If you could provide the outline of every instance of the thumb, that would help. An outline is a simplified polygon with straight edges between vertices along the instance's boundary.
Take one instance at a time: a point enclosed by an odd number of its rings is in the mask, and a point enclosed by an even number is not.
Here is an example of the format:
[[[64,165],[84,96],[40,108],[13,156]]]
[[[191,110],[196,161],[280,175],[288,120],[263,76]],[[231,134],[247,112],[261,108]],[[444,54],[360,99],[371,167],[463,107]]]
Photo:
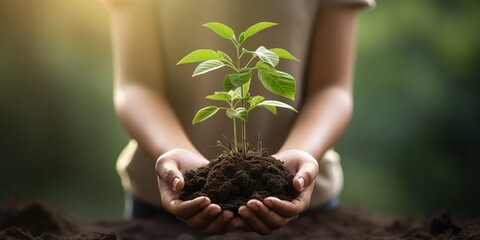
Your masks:
[[[319,170],[318,169],[318,164],[316,160],[312,157],[312,159],[301,161],[297,172],[294,177],[293,182],[294,188],[298,191],[303,191],[306,187],[310,186],[314,182]]]
[[[176,162],[172,160],[168,160],[160,158],[158,159],[156,166],[156,170],[157,174],[161,180],[162,181],[175,191],[178,192],[182,191],[184,187],[184,180],[183,175],[178,168],[178,166]]]

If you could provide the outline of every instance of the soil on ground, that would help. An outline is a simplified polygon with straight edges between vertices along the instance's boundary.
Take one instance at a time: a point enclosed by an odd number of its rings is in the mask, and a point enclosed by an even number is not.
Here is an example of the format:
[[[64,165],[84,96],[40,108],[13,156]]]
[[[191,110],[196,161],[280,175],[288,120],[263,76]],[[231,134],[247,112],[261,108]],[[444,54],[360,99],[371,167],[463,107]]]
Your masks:
[[[451,239],[474,240],[480,239],[480,218],[472,219],[458,219],[447,213],[441,213],[426,221],[411,217],[388,217],[358,208],[344,207],[326,211],[316,211],[303,213],[299,218],[268,236],[236,231],[225,234],[206,237],[177,220],[172,216],[161,216],[148,220],[117,220],[86,222],[66,212],[38,202],[23,202],[16,201],[0,205],[0,240],[57,240],[64,239],[81,240],[159,240],[164,239],[187,240],[204,239],[208,240],[227,239],[291,239],[295,240],[312,239],[346,239],[379,240],[386,239],[390,240],[401,239]]]
[[[239,207],[246,204],[249,199],[257,199],[262,200],[268,196],[272,196],[284,200],[290,201],[294,199],[298,196],[299,192],[294,189],[293,184],[293,175],[284,168],[282,162],[270,156],[266,150],[258,151],[253,149],[243,156],[243,153],[235,154],[224,153],[217,158],[211,161],[209,164],[194,171],[189,171],[184,175],[185,181],[184,193],[181,194],[180,199],[185,200],[190,200],[200,196],[207,196],[211,199],[212,203],[216,203],[226,210],[231,210],[236,213]]]

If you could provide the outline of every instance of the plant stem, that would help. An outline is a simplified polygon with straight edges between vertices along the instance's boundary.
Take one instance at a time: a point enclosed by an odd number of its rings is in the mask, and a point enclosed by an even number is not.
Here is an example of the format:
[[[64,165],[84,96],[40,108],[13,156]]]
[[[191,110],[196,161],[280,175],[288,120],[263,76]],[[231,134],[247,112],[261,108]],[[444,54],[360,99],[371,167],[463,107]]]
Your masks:
[[[242,119],[242,137],[243,153],[245,157],[246,155],[246,149],[247,151],[246,144],[246,121],[243,121]]]
[[[235,117],[231,119],[233,120],[234,135],[234,143],[235,151],[238,153],[237,135],[236,126],[236,121]]]
[[[241,61],[241,56],[239,52],[240,50],[240,46],[238,46],[236,47],[237,53],[237,68],[238,70],[236,71],[240,71]]]
[[[241,119],[242,137],[242,143],[243,155],[246,156],[246,121],[242,120]],[[240,49],[241,45],[237,45],[239,46],[236,46],[237,60],[237,67],[240,71],[241,63],[241,58],[243,54],[243,52],[241,56],[240,53]],[[241,95],[243,98],[246,94],[243,90],[243,86],[241,89]],[[241,103],[242,107],[245,107],[245,100],[243,99],[242,98]],[[235,135],[236,137],[236,132]]]

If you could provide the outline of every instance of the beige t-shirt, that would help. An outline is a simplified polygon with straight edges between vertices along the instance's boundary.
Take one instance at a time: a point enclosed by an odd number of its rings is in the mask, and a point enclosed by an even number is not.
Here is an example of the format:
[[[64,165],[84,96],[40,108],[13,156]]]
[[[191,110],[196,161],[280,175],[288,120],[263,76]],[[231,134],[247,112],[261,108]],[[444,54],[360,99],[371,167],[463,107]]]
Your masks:
[[[235,49],[232,44],[201,25],[208,22],[221,22],[231,27],[238,34],[257,22],[264,21],[275,22],[279,25],[263,31],[247,40],[244,47],[253,51],[262,45],[268,48],[285,48],[302,62],[292,61],[281,59],[277,69],[291,74],[297,80],[295,102],[275,95],[266,91],[254,74],[252,78],[251,94],[264,96],[268,99],[281,100],[299,109],[303,99],[305,75],[313,30],[317,14],[322,8],[340,4],[359,4],[370,7],[374,4],[373,0],[246,0],[239,1],[226,0],[156,0],[158,4],[158,18],[164,74],[167,84],[168,99],[186,133],[196,147],[209,159],[215,158],[222,150],[216,146],[217,140],[231,139],[233,135],[232,121],[221,111],[208,120],[193,126],[191,122],[194,115],[200,108],[219,103],[205,99],[205,96],[223,90],[223,78],[230,70],[225,68],[192,78],[191,76],[196,65],[192,64],[176,66],[176,63],[184,56],[196,49],[206,49],[221,50],[235,57]],[[132,139],[117,161],[117,169],[122,179],[123,187],[142,200],[160,206],[160,200],[154,168],[156,159],[149,155]],[[247,123],[247,133],[248,141],[256,145],[259,135],[263,145],[271,154],[276,153],[285,139],[296,117],[295,112],[279,109],[276,116],[263,109],[256,109],[251,114]],[[329,151],[320,163],[321,170],[317,182],[317,187],[312,198],[312,206],[317,205],[339,193],[344,181],[336,152]]]

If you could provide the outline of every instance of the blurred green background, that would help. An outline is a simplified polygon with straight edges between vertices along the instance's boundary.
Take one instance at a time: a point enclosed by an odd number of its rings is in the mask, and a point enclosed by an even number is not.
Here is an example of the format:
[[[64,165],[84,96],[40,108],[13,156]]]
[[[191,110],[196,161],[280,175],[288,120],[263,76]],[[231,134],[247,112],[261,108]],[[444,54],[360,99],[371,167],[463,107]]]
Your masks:
[[[351,124],[336,149],[342,154],[346,181],[342,199],[345,204],[361,206],[388,214],[428,216],[442,210],[450,210],[462,216],[480,216],[480,158],[477,152],[480,147],[480,64],[480,1],[412,0],[378,0],[376,9],[361,14],[355,85],[355,111]],[[112,100],[112,64],[108,14],[97,1],[72,0],[48,0],[36,1],[2,0],[0,4],[0,203],[13,198],[39,199],[68,210],[86,219],[122,217],[123,193],[115,168],[116,157],[129,140],[114,114]]]

